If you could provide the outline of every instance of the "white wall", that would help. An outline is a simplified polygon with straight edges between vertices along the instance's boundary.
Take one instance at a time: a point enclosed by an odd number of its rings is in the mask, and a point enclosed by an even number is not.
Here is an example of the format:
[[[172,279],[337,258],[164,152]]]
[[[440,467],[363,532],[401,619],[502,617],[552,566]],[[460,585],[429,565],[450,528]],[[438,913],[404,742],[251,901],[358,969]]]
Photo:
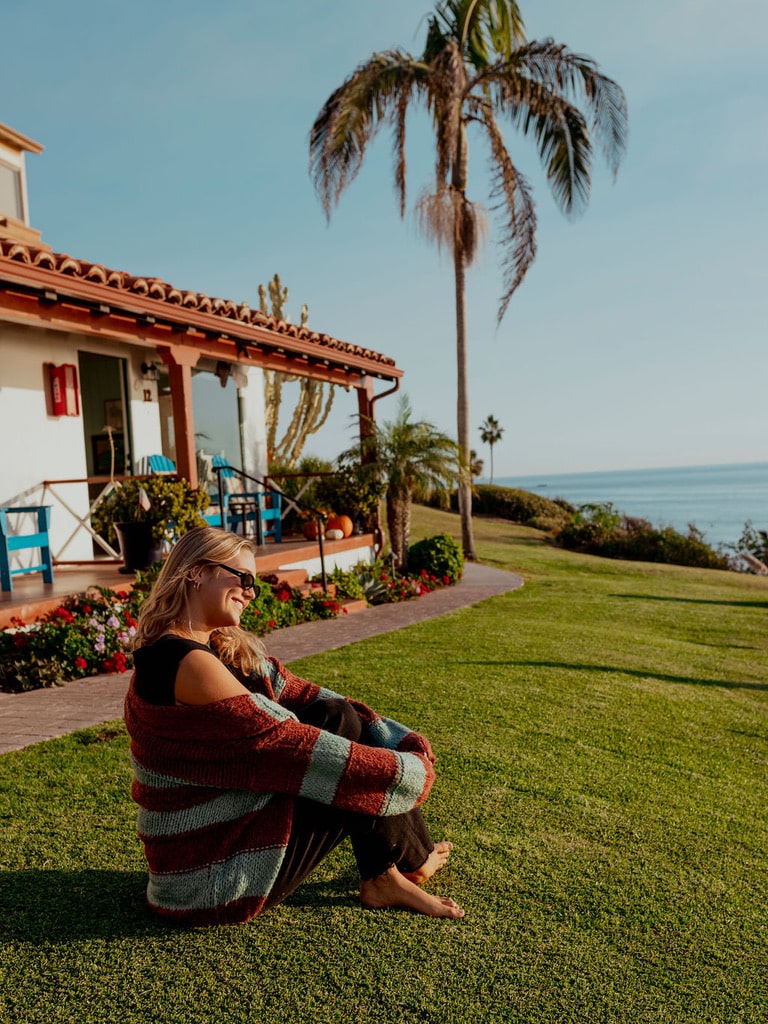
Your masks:
[[[133,425],[134,454],[149,454],[161,451],[160,430],[156,385],[142,380],[139,367],[148,350],[133,348],[125,344],[71,333],[0,323],[0,437],[4,439],[0,451],[0,505],[52,504],[51,537],[54,556],[66,560],[90,560],[93,556],[92,540],[85,530],[79,529],[76,516],[85,517],[89,506],[88,489],[86,483],[56,484],[44,491],[42,481],[81,480],[87,476],[86,446],[82,416],[53,416],[48,414],[45,364],[78,363],[78,351],[89,351],[128,359],[128,397]],[[32,554],[21,553],[15,557],[18,565],[31,564]],[[150,390],[149,401],[144,401],[147,386]]]

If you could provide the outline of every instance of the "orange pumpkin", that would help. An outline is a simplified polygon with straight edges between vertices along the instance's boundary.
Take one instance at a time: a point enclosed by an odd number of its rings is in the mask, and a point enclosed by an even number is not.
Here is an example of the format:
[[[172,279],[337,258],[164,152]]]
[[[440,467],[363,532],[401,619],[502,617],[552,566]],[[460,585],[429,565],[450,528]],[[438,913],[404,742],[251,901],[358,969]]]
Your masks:
[[[352,519],[346,515],[330,517],[327,523],[327,530],[340,530],[345,538],[351,536],[354,528]]]

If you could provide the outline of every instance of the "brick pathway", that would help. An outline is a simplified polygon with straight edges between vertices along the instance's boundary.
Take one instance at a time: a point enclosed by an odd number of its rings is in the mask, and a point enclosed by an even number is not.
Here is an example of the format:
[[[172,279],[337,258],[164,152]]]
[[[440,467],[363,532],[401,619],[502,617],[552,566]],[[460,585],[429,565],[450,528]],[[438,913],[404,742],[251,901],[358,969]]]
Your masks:
[[[519,588],[524,581],[514,574],[473,563],[467,563],[461,583],[413,600],[372,608],[333,620],[316,621],[274,632],[266,640],[269,653],[287,664],[295,660],[408,626]],[[0,754],[103,722],[122,717],[124,699],[130,676],[129,672],[118,675],[101,676],[71,682],[62,687],[42,689],[19,694],[0,693]]]

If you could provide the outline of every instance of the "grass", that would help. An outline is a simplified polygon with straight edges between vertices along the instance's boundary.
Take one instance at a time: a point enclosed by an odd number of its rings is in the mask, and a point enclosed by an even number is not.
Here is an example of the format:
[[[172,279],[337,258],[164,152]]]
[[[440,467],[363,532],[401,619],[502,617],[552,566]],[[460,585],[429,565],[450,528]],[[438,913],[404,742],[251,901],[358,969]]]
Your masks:
[[[193,931],[173,930],[150,917],[143,907],[144,868],[128,791],[127,739],[119,722],[0,757],[0,1020],[22,1024],[170,1022],[452,1022],[746,1024],[768,1021],[768,784],[767,582],[731,573],[605,560],[554,550],[533,530],[493,521],[475,522],[481,559],[525,576],[523,590],[429,622],[294,664],[299,671],[426,732],[438,754],[439,779],[425,810],[435,836],[451,838],[458,848],[433,890],[452,895],[468,910],[463,922],[438,922],[398,912],[365,912],[356,904],[354,864],[346,846],[337,851],[288,903],[248,925]],[[417,509],[416,537],[458,529],[455,517],[434,510]]]

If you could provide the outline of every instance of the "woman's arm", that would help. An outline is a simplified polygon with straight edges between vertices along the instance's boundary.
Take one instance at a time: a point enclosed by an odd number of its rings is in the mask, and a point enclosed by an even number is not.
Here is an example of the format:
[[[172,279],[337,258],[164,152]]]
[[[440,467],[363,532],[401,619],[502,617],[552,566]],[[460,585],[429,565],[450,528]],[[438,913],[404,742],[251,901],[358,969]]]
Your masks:
[[[270,682],[277,699],[282,706],[296,712],[319,699],[345,699],[353,707],[367,727],[369,739],[372,745],[399,751],[412,751],[425,755],[433,765],[435,758],[428,740],[424,737],[398,722],[380,715],[362,702],[345,697],[329,689],[314,684],[295,675],[276,659],[270,657],[267,661]]]

